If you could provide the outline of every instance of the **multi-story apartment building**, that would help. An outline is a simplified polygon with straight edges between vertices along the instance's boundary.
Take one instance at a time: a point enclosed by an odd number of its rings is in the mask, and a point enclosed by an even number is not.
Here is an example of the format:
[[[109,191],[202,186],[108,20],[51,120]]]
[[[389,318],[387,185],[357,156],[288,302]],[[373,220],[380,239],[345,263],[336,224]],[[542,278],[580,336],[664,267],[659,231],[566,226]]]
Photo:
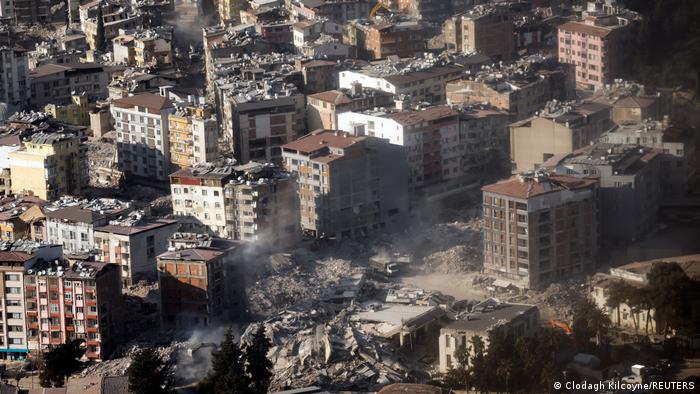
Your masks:
[[[146,217],[143,212],[133,212],[123,218],[109,221],[106,225],[94,228],[94,238],[96,253],[96,260],[121,266],[121,278],[124,286],[135,284],[142,280],[151,281],[157,280],[156,256],[166,251],[168,246],[168,240],[178,229],[178,223],[174,220],[159,219]]]
[[[542,172],[525,174],[482,187],[484,218],[484,270],[503,279],[520,288],[540,289],[556,281],[566,280],[589,271],[595,266],[599,245],[599,237],[598,179],[562,175],[552,175]]]
[[[235,158],[241,163],[246,163],[252,160],[257,161],[281,163],[281,146],[288,142],[292,141],[305,130],[304,111],[305,95],[293,92],[284,95],[275,97],[249,97],[241,95],[228,95],[223,105],[223,115],[222,126],[224,138],[232,145]]]
[[[397,21],[383,20],[375,21],[359,20],[350,22],[346,25],[343,40],[345,44],[357,47],[359,57],[369,59],[382,59],[388,56],[411,57],[426,50],[426,43],[423,33],[423,29],[418,21],[413,20]]]
[[[292,27],[293,31],[293,44],[298,54],[306,44],[307,44],[317,39],[323,35],[326,35],[338,38],[342,37],[344,29],[344,26],[338,23],[325,19],[318,20],[304,20],[294,23]]]
[[[74,125],[90,127],[90,117],[91,109],[94,108],[94,102],[90,102],[87,95],[83,94],[75,95],[71,97],[73,103],[66,105],[47,104],[44,109],[46,113],[50,115],[55,119],[59,121]]]
[[[113,47],[114,61],[119,64],[142,67],[159,67],[172,65],[173,61],[172,42],[172,28],[159,27],[151,29],[137,31],[131,34],[120,35],[114,38],[113,43]]]
[[[334,89],[338,88],[338,73],[342,66],[335,61],[315,59],[303,62],[300,60],[295,61],[295,68],[301,71],[303,78],[303,92],[307,95]]]
[[[661,152],[661,166],[660,181],[664,200],[670,201],[684,197],[694,188],[697,179],[696,138],[691,129],[672,126],[665,122],[647,120],[642,122],[634,123],[627,123],[616,126],[598,138],[600,142],[614,144],[633,144],[655,149]]]
[[[123,332],[123,307],[120,269],[117,265],[98,262],[78,262],[70,266],[59,260],[38,262],[24,270],[24,290],[27,320],[27,341],[29,351],[39,351],[77,339],[85,340],[86,349],[85,358],[98,361],[105,359],[121,344]]]
[[[24,291],[23,283],[25,266],[30,265],[36,261],[36,257],[24,252],[0,251],[0,271],[2,275],[2,299],[0,300],[3,312],[0,320],[3,328],[0,334],[0,359],[9,360],[25,359],[29,351],[27,343],[27,321],[25,312]]]
[[[382,138],[393,144],[403,146],[407,154],[409,173],[409,190],[414,191],[463,176],[460,166],[463,152],[458,148],[460,131],[458,113],[450,108],[437,106],[415,111],[405,111],[389,113],[381,111],[369,111],[364,113],[344,112],[338,116],[339,129],[350,132],[358,136],[364,135]]]
[[[170,157],[172,170],[191,167],[203,163],[214,162],[219,158],[218,145],[218,124],[211,108],[206,106],[194,106],[178,107],[175,113],[168,116],[170,148]]]
[[[276,247],[293,246],[299,239],[299,214],[296,183],[288,173],[273,165],[251,162],[240,166],[226,165],[219,166],[203,165],[178,171],[170,176],[174,212],[181,220],[184,226],[190,226],[194,229],[204,230],[218,236],[232,239],[265,242]]]
[[[339,73],[339,88],[352,89],[353,84],[358,83],[363,87],[381,90],[399,96],[410,96],[411,100],[418,102],[426,101],[438,105],[446,103],[445,88],[446,82],[460,78],[465,68],[457,65],[439,65],[430,62],[411,59],[402,59],[401,61],[392,63],[385,62],[373,63],[359,70],[347,70]],[[405,68],[412,69],[416,71],[404,72],[396,71]]]
[[[511,66],[507,66],[502,69],[485,71],[472,74],[467,78],[451,81],[446,84],[446,90],[447,102],[451,104],[478,104],[485,103],[507,111],[511,114],[512,121],[518,121],[532,116],[543,108],[549,100],[567,101],[575,97],[575,85],[572,74],[566,72],[565,68],[559,67],[552,69],[534,70],[528,67],[522,68],[515,68]]]
[[[239,242],[235,241],[201,236],[201,234],[185,233],[176,233],[172,241],[173,245],[170,250],[158,256],[159,286],[161,297],[160,301],[162,325],[166,327],[188,329],[199,326],[210,326],[231,321],[244,312],[243,257],[242,248]]]
[[[104,99],[108,97],[108,86],[111,77],[109,69],[102,64],[90,63],[75,63],[71,64],[47,64],[33,69],[29,74],[31,82],[31,104],[33,108],[42,109],[48,104],[67,105],[72,103],[72,99],[75,94],[84,94],[89,99]]]
[[[577,84],[589,87],[600,87],[612,82],[615,78],[619,78],[625,69],[625,62],[629,41],[633,32],[634,21],[618,15],[597,16],[589,15],[584,20],[567,22],[558,27],[558,53],[560,62],[574,65]]]
[[[119,2],[98,0],[79,5],[79,12],[81,28],[80,30],[85,33],[86,40],[90,48],[94,50],[96,48],[95,41],[97,33],[97,25],[98,7],[102,8],[104,35],[106,42],[110,42],[119,35],[119,29],[130,30],[136,28],[140,21],[140,17],[131,13],[129,9]]]
[[[369,0],[330,0],[325,2],[311,1],[292,1],[288,3],[292,16],[310,20],[325,18],[340,24],[344,24],[353,20],[366,18],[376,3]]]
[[[610,106],[594,103],[585,103],[581,104],[569,103],[549,102],[545,108],[537,115],[510,125],[510,146],[511,158],[514,169],[520,172],[535,170],[552,156],[566,154],[588,145],[613,126],[610,116]]]
[[[127,174],[134,175],[145,179],[166,180],[169,172],[170,158],[170,148],[168,115],[175,113],[175,106],[168,98],[151,93],[142,93],[113,101],[110,109],[115,122],[115,129],[117,133],[117,161],[120,169]]]
[[[454,52],[478,52],[495,60],[511,60],[515,51],[514,24],[509,13],[499,7],[485,6],[487,7],[476,7],[462,14],[456,15],[444,22],[443,27],[443,33],[447,50]]]
[[[296,176],[298,182],[302,230],[314,237],[362,237],[385,228],[394,229],[404,225],[408,209],[408,169],[405,150],[380,138],[364,136],[354,136],[347,132],[319,130],[283,146],[284,167]]]
[[[7,104],[10,108],[16,110],[28,106],[31,95],[27,51],[15,48],[0,46],[0,102]]]
[[[385,107],[394,105],[394,95],[390,93],[375,89],[365,89],[358,83],[354,83],[351,89],[347,89],[331,90],[318,93],[307,96],[307,124],[309,130],[326,129],[339,129],[338,120],[339,113],[354,111],[363,111],[368,109]]]
[[[23,239],[32,238],[32,226],[36,220],[41,220],[44,216],[42,210],[47,201],[43,200],[34,196],[15,197],[9,196],[0,200],[0,240],[12,242],[16,240]]]
[[[80,194],[82,190],[88,183],[86,147],[82,142],[83,136],[68,132],[40,132],[33,135],[22,143],[23,148],[9,153],[11,180],[13,193],[20,194],[30,194],[45,200],[52,200],[64,195],[75,195]]]
[[[83,201],[70,198],[63,198],[50,205],[45,206],[47,240],[51,243],[63,245],[66,252],[74,253],[90,251],[96,248],[94,233],[95,228],[106,225],[112,220],[131,211],[131,204],[112,199],[97,199],[90,201]]]
[[[484,344],[484,352],[488,349],[490,337],[495,331],[500,330],[512,334],[515,338],[537,336],[540,325],[538,306],[523,304],[502,303],[492,298],[475,305],[467,317],[455,321],[440,329],[440,335],[438,340],[439,348],[439,370],[444,373],[453,368],[459,367],[459,361],[455,354],[463,346],[469,354],[469,360],[473,359],[474,353],[471,338],[480,337]]]
[[[0,17],[9,18],[14,24],[29,24],[49,22],[51,14],[50,11],[50,1],[46,0],[5,0],[0,6]]]
[[[661,151],[634,145],[619,145],[599,143],[586,147],[567,155],[558,155],[542,166],[560,173],[584,176],[596,176],[600,181],[602,238],[607,243],[635,241],[656,228],[658,220],[659,207],[662,195],[661,188]]]
[[[492,107],[478,106],[467,106],[458,108],[459,114],[459,127],[460,131],[458,148],[462,151],[460,162],[460,170],[466,175],[479,178],[486,174],[497,174],[510,171],[510,157],[508,149],[508,131],[509,117],[508,113]]]

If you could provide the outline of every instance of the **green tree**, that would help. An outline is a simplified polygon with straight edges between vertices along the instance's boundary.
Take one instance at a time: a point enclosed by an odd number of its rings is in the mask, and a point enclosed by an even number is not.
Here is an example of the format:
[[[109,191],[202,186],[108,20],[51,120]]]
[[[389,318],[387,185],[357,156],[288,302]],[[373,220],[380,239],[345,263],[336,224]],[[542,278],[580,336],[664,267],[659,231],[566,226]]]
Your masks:
[[[148,347],[137,350],[132,357],[132,361],[126,372],[128,377],[129,391],[134,394],[165,394],[171,392],[170,385],[171,365],[160,356],[155,348]]]
[[[451,389],[458,390],[466,390],[470,389],[471,383],[469,364],[469,350],[465,343],[462,343],[455,351],[454,355],[457,362],[457,368],[450,364],[448,372],[444,375],[444,386]]]
[[[99,3],[97,12],[96,21],[95,47],[96,52],[104,53],[106,50],[106,42],[104,22],[103,15],[102,5],[103,4]]]
[[[271,344],[265,334],[265,328],[263,324],[259,324],[257,329],[250,344],[245,347],[246,371],[252,382],[251,387],[254,393],[264,394],[268,392],[270,381],[273,375],[272,370],[272,363],[267,357]]]
[[[74,341],[54,347],[44,354],[39,377],[41,386],[49,388],[52,387],[62,387],[65,383],[66,378],[76,372],[80,371],[84,365],[79,359],[84,355],[85,351],[82,340],[74,340]]]
[[[577,344],[584,346],[588,344],[591,338],[595,337],[597,345],[606,341],[608,330],[611,325],[610,319],[592,300],[585,298],[576,304],[573,311],[573,322],[572,327]]]
[[[199,388],[201,393],[212,394],[237,393],[253,393],[251,386],[251,381],[245,370],[245,356],[236,342],[235,344],[233,332],[230,328],[226,333],[218,348],[213,352],[212,363],[212,369],[201,383]]]
[[[661,327],[663,334],[668,334],[672,328],[682,331],[689,328],[690,319],[688,318],[691,314],[690,296],[697,287],[697,283],[692,280],[686,275],[684,270],[676,263],[659,262],[654,264],[647,276],[648,284],[648,300],[655,310],[657,319],[657,323],[661,323]]]

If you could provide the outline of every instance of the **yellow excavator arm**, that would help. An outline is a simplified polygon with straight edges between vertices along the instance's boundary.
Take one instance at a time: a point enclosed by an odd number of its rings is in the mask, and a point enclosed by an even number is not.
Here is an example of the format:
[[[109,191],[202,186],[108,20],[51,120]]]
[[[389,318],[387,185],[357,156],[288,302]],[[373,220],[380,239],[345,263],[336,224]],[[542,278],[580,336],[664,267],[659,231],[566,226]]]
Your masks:
[[[385,4],[381,2],[378,2],[369,13],[369,17],[370,19],[374,18],[377,12],[381,9],[383,9],[389,12],[392,12],[392,10]]]

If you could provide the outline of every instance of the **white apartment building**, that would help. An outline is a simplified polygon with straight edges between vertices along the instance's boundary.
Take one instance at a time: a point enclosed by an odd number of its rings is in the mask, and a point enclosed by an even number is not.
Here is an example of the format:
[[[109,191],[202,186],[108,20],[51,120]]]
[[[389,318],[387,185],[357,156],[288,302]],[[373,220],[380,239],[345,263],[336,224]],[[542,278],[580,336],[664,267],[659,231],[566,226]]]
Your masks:
[[[170,175],[170,180],[174,214],[182,223],[184,229],[190,228],[205,228],[214,234],[222,236],[226,235],[226,211],[224,201],[224,186],[231,176],[231,172],[222,167],[206,172],[196,168],[189,168],[180,170]]]
[[[175,107],[170,100],[162,96],[151,93],[142,93],[113,101],[111,107],[112,115],[115,121],[115,128],[117,132],[117,161],[120,169],[126,173],[147,179],[154,179],[160,181],[167,180],[169,172],[170,156],[170,147],[168,121],[168,116],[175,112]]]
[[[409,189],[413,190],[463,176],[460,164],[461,160],[459,114],[448,107],[430,107],[423,110],[398,112],[368,111],[362,113],[348,112],[338,114],[338,128],[358,136],[367,135],[388,140],[391,144],[403,146],[407,152],[409,171]]]

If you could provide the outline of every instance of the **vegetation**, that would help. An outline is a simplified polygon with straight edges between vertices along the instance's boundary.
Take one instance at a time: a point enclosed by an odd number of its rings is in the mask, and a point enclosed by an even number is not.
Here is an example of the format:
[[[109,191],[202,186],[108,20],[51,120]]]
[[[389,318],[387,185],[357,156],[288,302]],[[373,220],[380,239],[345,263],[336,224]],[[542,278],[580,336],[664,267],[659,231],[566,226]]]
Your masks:
[[[700,92],[700,3],[696,0],[626,0],[625,5],[630,9],[638,12],[644,17],[635,38],[633,54],[627,63],[631,65],[629,77],[653,86],[667,87],[684,86],[694,90],[696,95]]]
[[[96,19],[97,27],[96,25],[95,44],[95,49],[97,52],[104,53],[106,50],[106,42],[104,22],[103,15],[103,10],[100,4],[98,7]]]
[[[700,283],[689,278],[677,263],[658,262],[654,264],[647,276],[648,286],[636,287],[621,280],[613,283],[610,287],[607,294],[607,305],[611,308],[617,309],[618,319],[620,304],[626,304],[632,309],[635,328],[649,333],[652,316],[651,311],[655,310],[654,318],[657,324],[657,332],[667,334],[673,329],[682,334],[696,333],[699,328],[697,323],[687,317],[692,316],[690,302],[700,296]],[[642,312],[646,312],[643,319],[646,323],[641,327],[639,316]]]
[[[74,373],[79,371],[83,368],[83,364],[79,359],[84,355],[85,351],[82,340],[73,340],[71,342],[54,347],[44,354],[39,377],[41,386],[49,388],[52,387],[63,387],[65,383],[66,378]]]
[[[483,340],[480,336],[473,336],[468,344],[463,344],[456,352],[457,367],[452,368],[444,375],[443,384],[448,388],[457,390],[474,389],[481,392],[503,392],[516,393],[551,392],[555,381],[561,380],[560,373],[555,365],[556,350],[567,343],[566,336],[557,331],[549,329],[542,331],[538,338],[523,337],[517,338],[510,333],[503,330],[495,330],[490,334],[488,351]]]
[[[127,370],[129,389],[132,394],[165,394],[171,392],[170,383],[171,368],[170,364],[164,361],[163,357],[159,355],[156,349],[151,347],[138,350],[133,356],[130,366]]]
[[[606,342],[611,324],[610,318],[590,299],[584,298],[574,306],[572,328],[575,341],[579,347],[586,347],[590,342],[591,338],[595,338],[598,345]]]
[[[242,351],[240,346],[235,343],[233,333],[229,328],[217,350],[213,351],[212,368],[207,377],[200,382],[199,389],[200,393],[213,394],[235,393],[254,394],[267,393],[272,375],[272,364],[267,357],[271,344],[265,335],[264,325],[260,324],[251,342]]]

